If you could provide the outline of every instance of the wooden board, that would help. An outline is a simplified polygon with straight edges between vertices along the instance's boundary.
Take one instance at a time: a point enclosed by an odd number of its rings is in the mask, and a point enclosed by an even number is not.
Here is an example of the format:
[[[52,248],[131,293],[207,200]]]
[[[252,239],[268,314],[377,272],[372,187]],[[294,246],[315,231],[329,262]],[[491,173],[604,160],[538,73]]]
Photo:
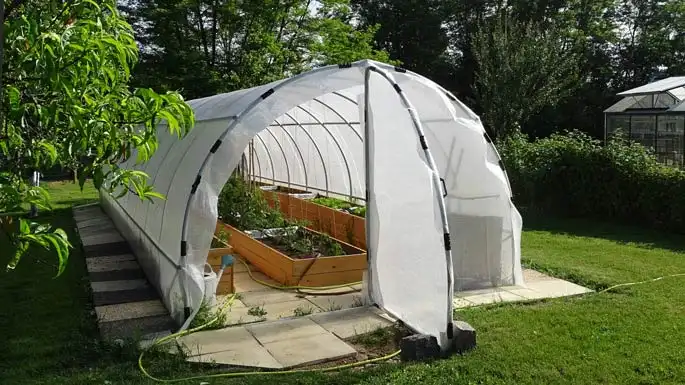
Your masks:
[[[275,201],[278,201],[278,206],[281,212],[288,218],[298,220],[302,220],[308,222],[308,227],[325,233],[338,240],[344,241],[366,251],[366,236],[365,219],[361,217],[320,205],[308,200],[301,199],[278,191],[265,192],[265,198],[272,207],[276,207]]]
[[[366,269],[367,263],[366,252],[354,246],[338,240],[346,251],[355,253],[354,254],[338,256],[323,257],[315,260],[311,259],[293,259],[277,250],[272,248],[258,240],[252,238],[243,232],[229,225],[218,223],[217,227],[224,229],[231,234],[229,241],[235,252],[243,257],[257,269],[284,286],[302,285],[307,286],[328,286],[356,282],[360,281],[363,273]],[[317,231],[307,228],[313,232]]]

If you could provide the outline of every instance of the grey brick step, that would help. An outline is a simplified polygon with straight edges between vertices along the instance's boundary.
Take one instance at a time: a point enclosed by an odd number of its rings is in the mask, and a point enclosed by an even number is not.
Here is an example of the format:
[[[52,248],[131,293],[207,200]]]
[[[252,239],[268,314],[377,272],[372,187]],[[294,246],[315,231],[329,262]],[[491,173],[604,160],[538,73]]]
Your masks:
[[[154,333],[164,333],[176,329],[175,321],[168,315],[162,315],[158,316],[153,316],[106,322],[99,323],[100,332],[104,339],[109,340],[120,339],[139,338]]]

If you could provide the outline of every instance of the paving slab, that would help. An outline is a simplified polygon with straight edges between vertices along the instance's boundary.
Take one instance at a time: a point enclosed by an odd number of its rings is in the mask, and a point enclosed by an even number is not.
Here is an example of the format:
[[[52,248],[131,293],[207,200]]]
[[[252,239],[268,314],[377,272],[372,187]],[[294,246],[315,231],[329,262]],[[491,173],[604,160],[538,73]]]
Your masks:
[[[475,304],[463,298],[459,297],[455,297],[453,300],[453,305],[455,309],[463,308],[472,306]]]
[[[544,293],[550,298],[577,295],[591,292],[592,290],[573,283],[557,279],[559,280],[531,282],[526,284],[526,287],[533,290]]]
[[[514,294],[522,297],[528,300],[536,300],[541,299],[550,298],[548,294],[544,292],[536,291],[529,288],[519,288],[515,289],[507,290]]]
[[[454,304],[455,308],[461,308],[503,302],[514,302],[536,300],[548,298],[553,298],[583,294],[593,291],[592,290],[561,279],[556,278],[530,269],[524,269],[523,273],[525,285],[519,286],[511,286],[467,291],[455,293]]]
[[[91,258],[86,259],[87,270],[90,272],[105,271],[117,270],[135,268],[139,267],[134,256],[131,254],[125,254],[121,255]]]
[[[552,277],[543,273],[530,269],[523,269],[523,274],[524,282],[528,283],[530,282],[545,281],[552,280],[556,280],[557,278]]]
[[[358,353],[353,348],[331,333],[327,333],[279,341],[268,343],[263,345],[273,357],[284,367],[293,367],[307,364],[307,365],[354,356]]]
[[[250,308],[246,307],[235,307],[228,310],[226,314],[227,316],[226,325],[233,325],[246,324],[265,321],[267,319],[264,317],[259,317],[248,314],[250,312]]]
[[[281,368],[283,367],[244,327],[233,327],[219,330],[200,332],[179,338],[178,342],[183,346],[185,351],[190,355],[187,360],[193,362],[215,363],[222,364],[240,366],[270,368]]]
[[[371,308],[367,307],[357,308],[311,315],[309,318],[324,328],[340,338],[345,339],[358,335],[374,331],[380,328],[392,326],[394,322],[380,316]]]
[[[160,300],[152,300],[148,301],[144,301],[120,304],[100,306],[96,306],[95,309],[99,322],[109,322],[130,319],[161,315],[167,314],[167,310]]]
[[[496,293],[506,291],[499,287],[493,287],[491,288],[480,289],[461,291],[454,294],[456,295],[454,296],[463,298],[466,297],[480,295]]]
[[[244,326],[261,344],[266,344],[279,341],[291,340],[297,338],[313,336],[329,333],[328,331],[312,320],[306,317],[288,319]]]
[[[513,302],[525,300],[525,298],[507,291],[492,291],[494,292],[461,297],[475,305],[481,305],[498,303],[503,302]]]
[[[303,296],[294,292],[271,289],[265,289],[265,290],[246,292],[241,293],[242,301],[246,306],[262,306],[266,304],[270,304],[282,302],[294,301],[302,299]]]
[[[302,312],[311,314],[322,310],[304,298],[298,300],[267,304],[263,305],[262,307],[267,313],[265,317],[268,320],[272,320],[303,315]],[[295,314],[297,309],[300,314]]]
[[[305,290],[307,289],[302,290],[303,293],[314,294],[323,295],[321,294],[340,295],[350,293],[356,293],[361,295],[360,289],[356,289],[355,287],[349,286],[343,286],[343,287],[321,290]]]
[[[236,292],[241,293],[253,291],[261,291],[271,289],[253,280],[248,274],[249,273],[243,272],[245,273],[234,273],[234,287]],[[270,278],[264,274],[260,272],[253,272],[253,276],[257,279],[275,285],[279,285],[279,283]]]
[[[134,280],[104,281],[96,282],[91,282],[91,287],[94,292],[105,292],[120,291],[141,289],[145,289],[150,288],[150,286],[145,279],[136,279]]]
[[[362,298],[360,294],[356,293],[352,294],[348,294],[331,296],[308,296],[306,299],[325,311],[334,311],[358,307],[362,307]]]
[[[220,307],[225,301],[229,300],[232,295],[233,294],[228,294],[224,295],[217,295],[217,306]],[[234,309],[240,308],[244,308],[247,306],[239,299],[235,299],[230,307]]]

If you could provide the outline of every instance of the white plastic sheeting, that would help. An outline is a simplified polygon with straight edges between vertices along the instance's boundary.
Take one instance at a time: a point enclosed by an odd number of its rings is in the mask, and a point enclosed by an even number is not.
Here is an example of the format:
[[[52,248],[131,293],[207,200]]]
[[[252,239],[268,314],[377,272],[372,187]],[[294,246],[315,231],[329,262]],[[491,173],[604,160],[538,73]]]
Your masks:
[[[104,205],[134,249],[150,281],[156,286],[173,317],[186,328],[203,298],[202,272],[217,217],[217,196],[252,141],[252,151],[246,155],[255,157],[255,178],[334,196],[363,199],[368,186],[371,197],[368,213],[372,300],[416,329],[437,336],[444,348],[451,314],[451,290],[522,283],[519,243],[522,220],[511,202],[507,178],[477,116],[443,89],[421,76],[372,61],[360,61],[348,66],[332,66],[255,88],[189,101],[196,114],[196,128],[182,141],[171,136],[160,126],[159,148],[149,162],[136,166],[134,157],[121,166],[147,171],[157,190],[168,198],[149,204],[130,194],[116,201],[105,195]],[[379,70],[371,76],[369,88],[369,128],[373,134],[368,144],[371,178],[366,179],[364,128],[362,118],[365,72],[372,67]],[[422,147],[414,123],[399,96],[398,90],[415,106],[414,114],[423,129],[439,175],[434,175]],[[449,282],[449,256],[443,231],[449,225],[455,283]],[[397,89],[377,74],[387,71],[397,84]],[[448,223],[443,223],[439,208],[444,204]],[[440,184],[437,177],[444,179],[445,198]]]

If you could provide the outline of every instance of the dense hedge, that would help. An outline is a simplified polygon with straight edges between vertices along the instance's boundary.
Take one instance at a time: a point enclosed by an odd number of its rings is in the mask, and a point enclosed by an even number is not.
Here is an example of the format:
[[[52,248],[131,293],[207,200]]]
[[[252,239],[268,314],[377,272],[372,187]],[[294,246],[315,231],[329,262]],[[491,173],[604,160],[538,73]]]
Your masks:
[[[556,134],[551,137],[530,142],[520,135],[515,135],[499,144],[499,148],[512,185],[515,203],[519,206],[551,214],[594,218],[638,224],[685,234],[685,172],[659,164],[656,159],[645,147],[615,138],[605,145],[582,133],[572,132],[565,134]]]

